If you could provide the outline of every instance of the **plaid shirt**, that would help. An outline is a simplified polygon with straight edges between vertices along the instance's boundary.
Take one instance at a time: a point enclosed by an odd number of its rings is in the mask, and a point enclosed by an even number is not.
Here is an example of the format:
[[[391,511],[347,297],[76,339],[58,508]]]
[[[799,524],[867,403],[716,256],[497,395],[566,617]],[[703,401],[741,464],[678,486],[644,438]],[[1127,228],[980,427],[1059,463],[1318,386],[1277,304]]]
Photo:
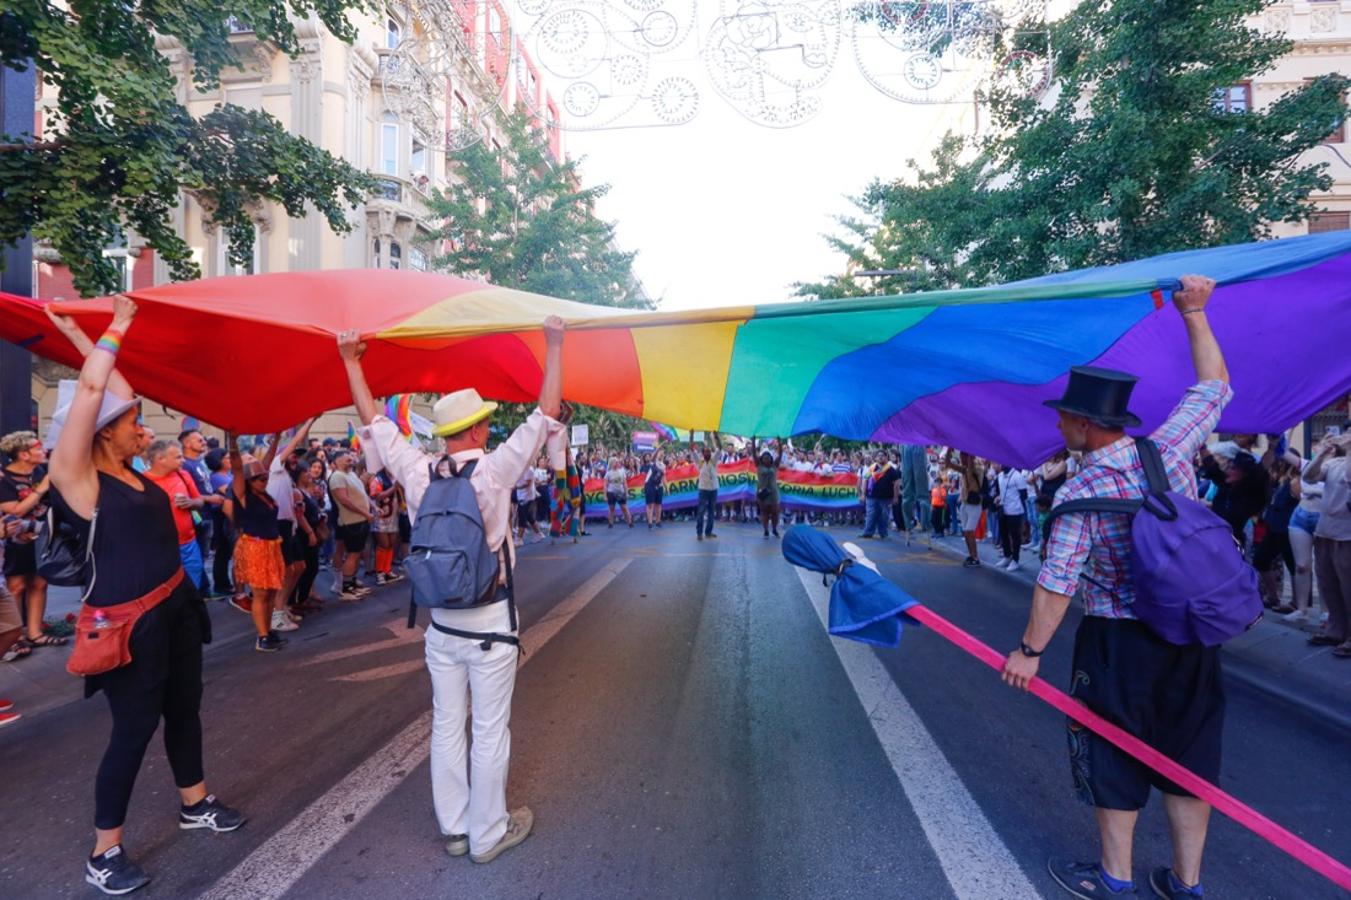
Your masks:
[[[1082,576],[1086,615],[1110,618],[1135,618],[1131,608],[1135,593],[1130,567],[1131,546],[1130,519],[1125,514],[1091,513],[1071,513],[1056,519],[1047,542],[1047,554],[1038,578],[1038,585],[1052,592],[1072,597]],[[1204,381],[1190,388],[1162,426],[1151,435],[1161,452],[1172,489],[1194,499],[1198,495],[1193,458],[1217,423],[1223,408],[1233,397],[1232,390],[1224,381]],[[1133,438],[1125,438],[1083,456],[1078,474],[1069,479],[1055,495],[1055,504],[1082,498],[1142,498],[1147,483]]]

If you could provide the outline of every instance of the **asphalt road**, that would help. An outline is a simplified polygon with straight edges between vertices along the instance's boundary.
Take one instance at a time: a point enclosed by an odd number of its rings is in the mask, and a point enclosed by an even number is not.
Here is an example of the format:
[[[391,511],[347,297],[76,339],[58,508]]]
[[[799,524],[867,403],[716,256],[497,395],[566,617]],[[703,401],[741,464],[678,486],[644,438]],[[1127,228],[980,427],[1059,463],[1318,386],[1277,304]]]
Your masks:
[[[217,606],[218,640],[206,655],[205,733],[209,789],[251,816],[244,830],[228,835],[178,831],[175,793],[160,744],[152,745],[133,800],[125,844],[156,880],[137,896],[343,898],[903,897],[907,898],[1060,896],[1044,869],[1047,854],[1092,858],[1096,839],[1090,815],[1072,796],[1060,715],[1003,687],[994,674],[931,633],[908,629],[898,650],[875,650],[827,638],[818,612],[820,578],[800,577],[754,526],[723,526],[718,540],[696,543],[690,525],[600,531],[581,543],[528,546],[517,577],[527,653],[515,689],[509,802],[533,807],[537,829],[527,842],[484,867],[445,855],[431,810],[425,736],[430,697],[418,632],[404,630],[407,590],[400,585],[311,617],[283,653],[252,653],[245,616]],[[94,896],[80,874],[90,840],[92,779],[110,724],[100,696],[31,715],[0,733],[0,898]],[[1350,736],[1239,684],[1230,684],[1223,787],[1336,857],[1351,860]],[[1024,622],[1028,589],[995,571],[964,571],[952,555],[893,543],[868,546],[886,573],[929,606],[999,648],[1016,643]],[[1203,880],[1210,898],[1312,898],[1344,896],[1324,880],[1228,820],[1215,818]],[[1136,879],[1169,859],[1166,826],[1156,800],[1142,818],[1137,841]],[[1072,622],[1047,652],[1043,675],[1067,682]]]

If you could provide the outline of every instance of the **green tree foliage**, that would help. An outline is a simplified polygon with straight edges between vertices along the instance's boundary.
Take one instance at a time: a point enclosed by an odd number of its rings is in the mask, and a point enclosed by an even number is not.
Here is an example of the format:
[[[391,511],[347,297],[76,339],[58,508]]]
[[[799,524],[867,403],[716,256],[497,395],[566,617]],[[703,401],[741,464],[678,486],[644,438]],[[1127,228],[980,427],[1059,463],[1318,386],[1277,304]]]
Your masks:
[[[876,277],[835,276],[798,287],[803,296],[837,297],[989,284],[1075,268],[1116,263],[1174,251],[1269,238],[1272,223],[1304,221],[1315,208],[1309,195],[1329,189],[1331,153],[1301,163],[1300,156],[1320,143],[1346,114],[1347,78],[1329,74],[1283,96],[1259,113],[1224,103],[1229,88],[1268,70],[1293,47],[1289,39],[1252,30],[1243,20],[1266,7],[1266,0],[1115,0],[1081,4],[1048,29],[1056,79],[1049,101],[1040,103],[997,81],[986,98],[993,121],[989,136],[976,140],[949,137],[940,144],[927,168],[910,161],[908,175],[894,182],[874,182],[853,202],[860,214],[840,219],[845,236],[828,239],[847,256],[847,270],[901,270],[903,275]]]
[[[518,113],[502,118],[503,141],[500,149],[480,142],[456,154],[453,161],[456,184],[430,198],[431,214],[445,223],[431,241],[435,248],[448,244],[450,250],[433,256],[435,267],[465,277],[481,276],[492,284],[606,306],[637,307],[648,305],[638,293],[631,266],[636,253],[618,251],[614,241],[615,224],[597,218],[593,205],[609,186],[582,188],[576,160],[555,161],[549,153],[543,132],[528,115]]]
[[[224,103],[197,119],[177,100],[177,80],[162,49],[167,39],[178,43],[191,59],[191,83],[201,91],[217,87],[222,71],[238,63],[226,24],[228,18],[253,31],[258,39],[294,56],[300,49],[292,21],[315,17],[341,40],[352,41],[357,33],[346,14],[370,9],[368,0],[185,0],[129,3],[118,0],[73,0],[63,5],[41,0],[9,0],[0,14],[0,64],[20,71],[32,64],[58,97],[46,136],[0,134],[0,243],[11,244],[27,233],[51,243],[71,270],[76,287],[84,296],[118,290],[118,271],[101,253],[131,228],[162,256],[175,280],[200,276],[189,247],[174,231],[169,216],[183,190],[195,195],[229,237],[231,260],[241,265],[250,258],[254,231],[247,207],[263,200],[280,203],[291,217],[303,217],[310,205],[339,233],[350,231],[346,209],[363,202],[373,183],[365,174],[305,140],[288,133],[275,117]]]

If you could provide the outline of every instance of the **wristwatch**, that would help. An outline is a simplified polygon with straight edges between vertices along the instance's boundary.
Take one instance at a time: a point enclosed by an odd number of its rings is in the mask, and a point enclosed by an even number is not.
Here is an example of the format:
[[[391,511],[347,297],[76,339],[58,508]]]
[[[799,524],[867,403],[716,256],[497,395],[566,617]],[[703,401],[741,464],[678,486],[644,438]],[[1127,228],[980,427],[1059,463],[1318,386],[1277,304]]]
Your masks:
[[[1029,658],[1036,658],[1041,656],[1045,652],[1044,647],[1041,651],[1033,650],[1026,642],[1020,642],[1020,652],[1025,656]]]

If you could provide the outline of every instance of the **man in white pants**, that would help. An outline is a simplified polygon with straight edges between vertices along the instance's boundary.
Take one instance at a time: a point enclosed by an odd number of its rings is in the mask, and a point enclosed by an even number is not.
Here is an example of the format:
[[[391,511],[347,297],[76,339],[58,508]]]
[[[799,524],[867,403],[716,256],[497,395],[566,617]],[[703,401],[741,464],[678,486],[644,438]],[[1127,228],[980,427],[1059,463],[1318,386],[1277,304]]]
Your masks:
[[[510,749],[509,717],[519,652],[512,642],[481,642],[429,628],[425,637],[425,654],[435,696],[430,760],[435,812],[451,856],[469,854],[475,863],[487,863],[529,836],[534,816],[526,806],[507,812],[506,787]],[[473,388],[443,396],[433,409],[434,435],[445,439],[445,449],[457,467],[475,461],[470,480],[476,494],[489,548],[500,555],[502,578],[515,555],[508,531],[513,487],[538,456],[547,439],[554,468],[562,468],[567,434],[558,419],[561,408],[563,321],[553,315],[545,320],[546,355],[538,408],[498,449],[486,453],[490,416],[498,404],[483,401]],[[410,516],[414,520],[439,458],[415,448],[400,433],[397,425],[378,412],[360,363],[365,347],[355,331],[338,335],[339,351],[347,371],[353,399],[363,424],[362,445],[403,486]],[[465,609],[432,609],[433,623],[459,631],[515,636],[506,601]],[[472,695],[472,781],[468,778],[464,721]]]

